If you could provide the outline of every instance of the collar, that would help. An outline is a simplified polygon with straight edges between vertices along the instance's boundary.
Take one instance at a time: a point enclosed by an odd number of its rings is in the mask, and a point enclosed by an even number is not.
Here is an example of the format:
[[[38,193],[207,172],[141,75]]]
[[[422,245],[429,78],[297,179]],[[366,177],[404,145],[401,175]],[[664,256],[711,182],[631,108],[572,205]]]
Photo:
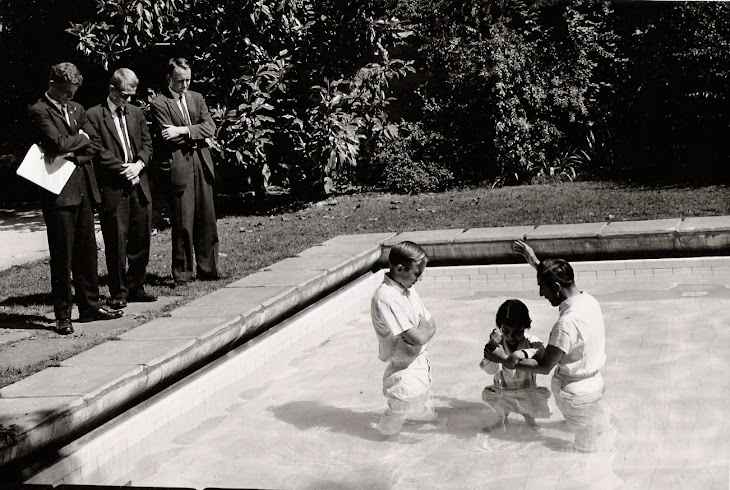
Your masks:
[[[405,288],[386,274],[384,274],[384,280],[385,282],[399,290],[399,291],[402,295],[409,296],[409,290]]]
[[[114,116],[117,116],[117,112],[118,106],[111,101],[110,97],[107,97],[107,103],[109,108],[111,112]],[[122,109],[124,110],[122,111],[126,113],[126,110]]]
[[[46,99],[58,109],[61,114],[63,114],[63,105],[60,103],[51,98],[46,91],[45,95]],[[70,104],[68,109],[70,113],[71,110],[70,106]]]
[[[168,86],[168,89],[173,99],[177,101],[180,99],[181,94],[180,94],[174,91]],[[184,96],[185,94],[184,92],[182,95]]]
[[[560,303],[559,308],[559,312],[562,312],[566,309],[574,305],[575,302],[579,301],[582,296],[583,296],[583,292],[581,290],[580,294],[575,295],[565,299],[564,301]]]

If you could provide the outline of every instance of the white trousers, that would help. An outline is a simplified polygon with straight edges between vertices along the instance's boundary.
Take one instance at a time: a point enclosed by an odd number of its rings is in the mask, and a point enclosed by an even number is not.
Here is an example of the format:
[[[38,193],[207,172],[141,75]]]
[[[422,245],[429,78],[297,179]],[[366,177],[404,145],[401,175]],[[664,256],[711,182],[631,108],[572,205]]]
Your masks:
[[[551,388],[557,405],[564,417],[570,430],[575,434],[575,449],[584,452],[593,452],[598,450],[598,443],[601,436],[608,433],[610,428],[610,413],[603,399],[605,383],[599,371],[595,375],[581,380],[573,380],[564,377],[557,373],[552,377]]]
[[[423,352],[409,364],[390,363],[384,372],[383,381],[383,392],[387,399],[388,407],[380,418],[379,429],[385,435],[393,435],[399,433],[405,420],[422,421],[432,421],[437,418],[435,413],[430,395],[431,380],[430,365],[427,352]]]

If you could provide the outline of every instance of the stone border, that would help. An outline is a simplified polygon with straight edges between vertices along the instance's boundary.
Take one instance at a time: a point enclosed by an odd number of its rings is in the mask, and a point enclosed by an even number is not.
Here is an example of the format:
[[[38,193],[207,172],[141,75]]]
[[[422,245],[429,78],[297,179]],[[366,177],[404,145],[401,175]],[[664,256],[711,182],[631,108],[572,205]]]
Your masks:
[[[0,465],[23,464],[22,459],[76,437],[108,420],[118,412],[175,381],[181,374],[212,360],[366,273],[384,267],[389,247],[402,240],[414,240],[426,249],[433,265],[521,262],[521,258],[511,251],[511,243],[518,238],[527,239],[540,256],[560,256],[572,260],[595,258],[677,257],[730,254],[730,216],[646,221],[533,226],[352,235],[339,236],[275,264],[174,310],[170,317],[157,319],[124,333],[119,341],[108,342],[0,390]]]
[[[523,239],[529,242],[539,256],[560,257],[570,261],[593,260],[607,260],[730,255],[730,216],[717,216],[638,221],[588,223],[532,226],[517,226],[460,230],[417,231],[401,233],[387,240],[384,244],[386,249],[399,241],[410,240],[423,245],[431,259],[431,263],[436,266],[496,263],[515,263],[515,256],[510,247],[514,240]],[[384,253],[379,264],[383,268],[386,264],[388,253]]]

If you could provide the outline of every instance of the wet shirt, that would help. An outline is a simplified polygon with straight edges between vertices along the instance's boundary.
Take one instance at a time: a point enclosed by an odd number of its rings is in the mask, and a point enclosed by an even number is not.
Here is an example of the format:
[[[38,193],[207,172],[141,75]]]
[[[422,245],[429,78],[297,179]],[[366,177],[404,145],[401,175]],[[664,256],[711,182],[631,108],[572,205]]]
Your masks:
[[[560,316],[552,329],[548,344],[557,347],[566,353],[559,364],[558,371],[561,375],[578,378],[590,377],[602,368],[606,361],[605,346],[605,328],[603,315],[600,305],[597,300],[588,293],[582,293],[564,300],[559,307]]]
[[[516,389],[536,387],[536,374],[525,371],[507,368],[500,363],[492,362],[486,359],[481,359],[480,368],[488,374],[494,375],[494,387],[501,389]],[[526,334],[524,338],[518,344],[514,351],[509,348],[507,342],[503,340],[501,344],[505,354],[509,355],[515,351],[524,350],[529,358],[533,358],[537,352],[545,349],[539,338]]]
[[[425,307],[420,297],[414,288],[406,289],[385,274],[383,282],[379,286],[373,296],[371,303],[371,318],[379,343],[379,360],[386,362],[409,362],[426,350],[425,346],[421,347],[420,353],[414,356],[410,351],[412,346],[406,344],[402,337],[403,332],[418,326],[422,318],[428,320],[432,317]]]

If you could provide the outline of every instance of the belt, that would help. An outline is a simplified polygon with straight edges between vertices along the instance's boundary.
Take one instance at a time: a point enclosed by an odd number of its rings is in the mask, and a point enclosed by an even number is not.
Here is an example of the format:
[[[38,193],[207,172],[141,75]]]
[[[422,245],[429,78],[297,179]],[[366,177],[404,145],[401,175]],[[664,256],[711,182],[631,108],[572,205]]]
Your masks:
[[[557,376],[566,381],[573,382],[591,378],[600,373],[599,370],[588,373],[577,375],[565,373],[561,372],[558,368]]]

